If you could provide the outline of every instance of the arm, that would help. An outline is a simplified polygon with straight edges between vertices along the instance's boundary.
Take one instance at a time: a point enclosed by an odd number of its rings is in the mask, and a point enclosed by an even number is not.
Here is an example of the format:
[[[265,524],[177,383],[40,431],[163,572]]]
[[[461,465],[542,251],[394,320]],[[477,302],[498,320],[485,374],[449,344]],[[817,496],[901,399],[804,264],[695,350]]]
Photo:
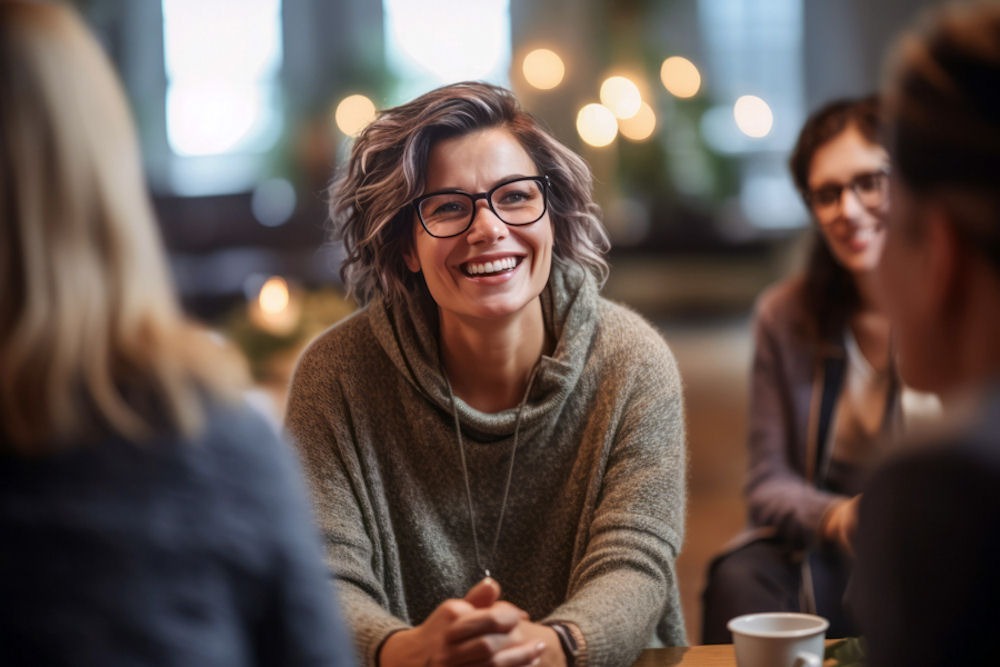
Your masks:
[[[367,481],[360,475],[361,463],[350,437],[351,411],[337,381],[337,362],[327,357],[325,342],[321,339],[301,357],[291,384],[285,423],[287,431],[297,447],[312,497],[312,505],[323,539],[329,571],[336,574],[336,586],[346,619],[352,629],[357,652],[363,664],[374,665],[377,648],[390,633],[407,628],[408,624],[401,618],[401,610],[392,610],[382,583],[380,545],[372,537],[379,529],[374,509],[367,499]]]
[[[339,592],[347,618],[354,631],[356,647],[365,665],[389,667],[421,667],[456,664],[473,666],[480,662],[493,661],[497,667],[521,667],[533,663],[543,649],[537,638],[518,631],[524,613],[508,603],[492,599],[476,586],[464,600],[443,600],[420,625],[409,625],[403,600],[394,599],[387,591],[381,564],[392,554],[384,554],[379,532],[385,528],[370,498],[381,481],[362,472],[376,467],[367,458],[363,443],[355,442],[353,434],[359,416],[351,412],[349,402],[337,382],[338,374],[351,372],[336,369],[337,362],[323,356],[321,350],[311,349],[301,360],[292,385],[285,424],[297,444],[313,491],[314,504],[326,543],[329,568],[336,573]]]
[[[582,447],[607,447],[605,470],[594,472],[596,507],[590,517],[585,551],[571,574],[567,600],[544,620],[574,622],[586,641],[585,663],[594,667],[628,662],[657,634],[663,643],[685,645],[686,639],[677,586],[675,562],[684,534],[686,462],[683,402],[680,379],[673,357],[658,334],[645,327],[614,335],[629,348],[616,350],[597,372],[606,378],[590,417],[602,434],[590,433],[589,438],[607,438],[602,442],[585,442]]]
[[[754,351],[750,392],[747,484],[745,490],[751,521],[756,525],[773,527],[783,536],[804,545],[818,535],[825,515],[832,509],[835,502],[847,498],[819,490],[806,479],[804,468],[808,434],[800,431],[800,424],[806,422],[808,415],[798,414],[809,409],[809,401],[800,394],[812,395],[813,369],[811,359],[799,349],[807,343],[785,334],[791,323],[776,311],[773,301],[765,296],[756,310],[754,321]],[[792,464],[797,455],[802,463]]]

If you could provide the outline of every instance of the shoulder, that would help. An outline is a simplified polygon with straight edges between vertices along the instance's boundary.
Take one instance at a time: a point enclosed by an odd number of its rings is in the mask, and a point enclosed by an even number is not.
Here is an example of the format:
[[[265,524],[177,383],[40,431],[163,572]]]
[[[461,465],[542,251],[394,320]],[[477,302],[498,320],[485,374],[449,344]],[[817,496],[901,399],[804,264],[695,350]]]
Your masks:
[[[754,334],[758,341],[762,339],[772,339],[784,347],[799,350],[812,350],[816,341],[814,313],[810,309],[806,293],[805,276],[798,274],[771,285],[762,292],[756,301],[753,314],[753,326]]]
[[[755,319],[759,322],[770,324],[783,323],[798,323],[806,319],[808,312],[806,307],[805,284],[804,275],[795,275],[768,286],[756,300],[754,311]]]
[[[676,361],[662,332],[641,315],[625,305],[602,298],[598,300],[597,317],[598,335],[593,353],[598,354],[609,360],[626,368],[630,368],[637,364],[658,367],[676,373]]]
[[[328,374],[331,366],[338,367],[349,364],[359,363],[369,358],[378,347],[372,334],[369,309],[363,308],[334,324],[314,338],[305,348],[297,361],[295,373],[297,382],[304,377],[311,377],[317,374]]]

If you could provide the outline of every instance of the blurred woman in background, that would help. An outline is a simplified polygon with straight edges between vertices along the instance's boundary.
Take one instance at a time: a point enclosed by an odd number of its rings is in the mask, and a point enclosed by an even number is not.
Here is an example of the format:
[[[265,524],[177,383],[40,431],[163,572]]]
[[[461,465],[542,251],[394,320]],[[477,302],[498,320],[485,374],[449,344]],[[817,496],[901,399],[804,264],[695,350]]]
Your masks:
[[[183,318],[174,297],[146,191],[137,144],[125,97],[100,47],[70,8],[39,2],[1,2],[0,11],[0,309],[0,660],[6,665],[349,665],[353,660],[324,569],[293,457],[264,421],[240,402],[245,370],[235,354]]]
[[[754,317],[755,342],[751,389],[748,476],[745,489],[751,527],[711,564],[704,599],[703,642],[723,644],[732,640],[725,624],[732,617],[756,611],[809,611],[830,619],[830,637],[855,634],[841,601],[849,574],[858,496],[865,476],[882,452],[886,435],[900,428],[904,414],[923,408],[916,396],[902,404],[900,385],[890,354],[890,324],[874,278],[886,235],[889,165],[880,135],[879,103],[875,97],[829,102],[806,120],[790,159],[791,174],[815,224],[815,240],[805,271],[770,288],[759,298]]]

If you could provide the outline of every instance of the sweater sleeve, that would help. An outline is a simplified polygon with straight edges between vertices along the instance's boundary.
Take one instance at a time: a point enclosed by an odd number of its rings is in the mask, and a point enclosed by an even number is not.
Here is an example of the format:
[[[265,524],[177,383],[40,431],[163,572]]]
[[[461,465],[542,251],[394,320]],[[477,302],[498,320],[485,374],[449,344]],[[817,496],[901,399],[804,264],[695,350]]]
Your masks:
[[[314,344],[300,360],[291,385],[285,423],[288,434],[297,446],[312,494],[314,511],[324,539],[328,567],[336,577],[337,589],[346,619],[353,632],[355,646],[362,665],[375,665],[377,652],[385,638],[393,632],[410,626],[391,612],[388,597],[382,584],[381,557],[378,541],[372,538],[380,528],[361,472],[362,464],[350,438],[352,416],[337,380],[339,374],[324,353],[323,346]]]
[[[600,400],[615,405],[617,420],[610,427],[609,450],[584,553],[571,575],[568,599],[546,619],[574,622],[585,636],[587,651],[586,664],[592,667],[628,664],[655,638],[667,645],[686,645],[686,637],[674,564],[683,540],[686,496],[686,463],[684,414],[681,380],[673,356],[658,333],[644,326],[637,331],[619,332],[629,351],[620,350],[600,373],[614,378]]]
[[[806,544],[817,534],[822,517],[837,496],[818,489],[807,480],[802,470],[792,462],[794,454],[804,459],[806,452],[805,434],[797,441],[794,431],[801,416],[796,414],[792,396],[796,389],[792,371],[787,364],[790,351],[783,348],[778,328],[790,325],[776,314],[773,301],[765,298],[757,309],[755,317],[754,350],[750,393],[747,485],[745,490],[750,516],[755,525],[773,527],[782,535],[797,543]],[[792,452],[795,447],[800,447],[802,452]],[[784,345],[790,343],[786,335]]]

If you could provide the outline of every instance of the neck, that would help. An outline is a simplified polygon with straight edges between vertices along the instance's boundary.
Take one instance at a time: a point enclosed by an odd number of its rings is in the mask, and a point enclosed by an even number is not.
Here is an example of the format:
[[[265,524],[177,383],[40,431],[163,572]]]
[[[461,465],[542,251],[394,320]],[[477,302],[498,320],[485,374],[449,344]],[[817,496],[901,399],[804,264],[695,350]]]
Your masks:
[[[502,320],[479,320],[471,321],[452,318],[441,318],[442,360],[454,393],[471,406],[485,412],[497,412],[517,406],[522,399],[535,366],[546,349],[546,336],[540,299],[536,299],[515,316]]]
[[[890,352],[890,321],[880,302],[873,274],[870,272],[862,274],[855,274],[854,279],[859,295],[858,309],[850,315],[849,323],[855,339],[863,355],[874,369],[882,371],[888,368]]]
[[[857,273],[852,275],[859,297],[859,311],[868,314],[880,314],[884,312],[884,305],[877,284],[874,271],[868,271],[863,273]]]
[[[1000,346],[996,345],[1000,338],[1000,311],[992,306],[1000,301],[1000,280],[990,276],[979,281],[970,281],[966,287],[966,296],[962,300],[963,307],[956,304],[956,308],[949,314],[947,328],[952,334],[946,354],[950,357],[947,366],[950,370],[947,392],[977,392],[989,384],[1000,381]],[[987,307],[977,307],[977,304],[991,304]]]

